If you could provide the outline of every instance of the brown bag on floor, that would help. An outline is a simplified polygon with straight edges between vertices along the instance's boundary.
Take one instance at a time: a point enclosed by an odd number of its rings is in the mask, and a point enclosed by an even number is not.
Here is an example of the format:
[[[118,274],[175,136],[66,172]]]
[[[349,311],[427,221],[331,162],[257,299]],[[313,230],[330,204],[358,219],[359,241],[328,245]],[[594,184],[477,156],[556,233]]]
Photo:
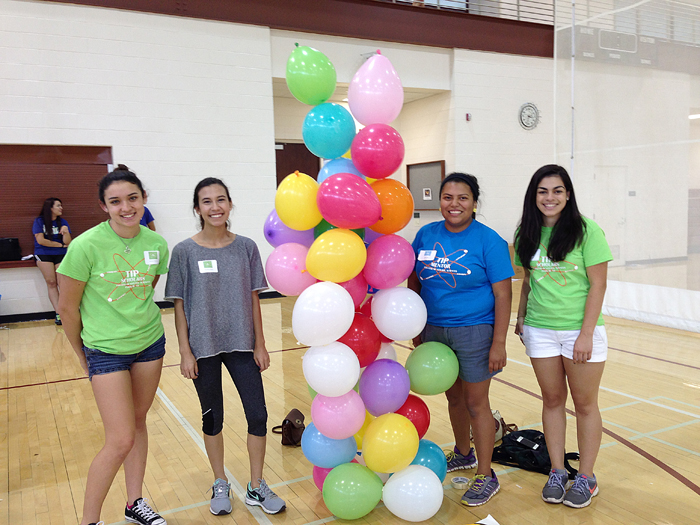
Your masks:
[[[272,428],[272,432],[276,434],[281,434],[281,441],[282,445],[297,446],[301,445],[301,439],[305,428],[304,421],[305,417],[303,413],[297,409],[292,409],[287,415],[281,425]]]

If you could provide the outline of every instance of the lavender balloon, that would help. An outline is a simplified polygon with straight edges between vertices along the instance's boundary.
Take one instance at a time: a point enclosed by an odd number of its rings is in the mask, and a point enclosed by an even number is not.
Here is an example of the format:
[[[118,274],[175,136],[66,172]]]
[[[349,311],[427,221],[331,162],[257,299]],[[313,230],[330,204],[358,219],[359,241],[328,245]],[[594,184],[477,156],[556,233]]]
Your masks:
[[[290,243],[295,243],[310,247],[314,240],[314,229],[305,230],[301,231],[292,229],[285,225],[278,216],[274,208],[267,218],[264,227],[264,235],[269,244],[275,248],[283,244]]]
[[[410,390],[410,380],[406,369],[398,362],[388,359],[380,359],[367,366],[360,379],[359,386],[360,395],[368,412],[376,417],[386,414],[395,412],[407,401]]]

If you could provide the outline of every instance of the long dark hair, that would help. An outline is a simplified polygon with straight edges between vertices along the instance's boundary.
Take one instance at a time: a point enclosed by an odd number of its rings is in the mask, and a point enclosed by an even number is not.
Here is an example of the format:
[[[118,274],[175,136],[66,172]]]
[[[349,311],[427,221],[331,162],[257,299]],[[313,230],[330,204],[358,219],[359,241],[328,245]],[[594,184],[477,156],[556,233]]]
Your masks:
[[[229,202],[233,202],[230,196],[229,190],[226,184],[220,179],[213,177],[207,177],[199,182],[195,188],[194,192],[193,201],[193,212],[196,216],[196,209],[200,207],[199,204],[199,191],[204,188],[213,185],[219,185],[223,187],[226,193]],[[199,214],[200,226],[204,230],[205,222],[203,217]],[[227,221],[227,227],[229,227],[229,221]]]
[[[52,224],[52,212],[51,210],[55,202],[57,201],[62,203],[61,199],[53,197],[49,197],[44,201],[39,217],[41,217],[44,223],[44,229],[45,237],[49,240],[51,240],[47,237],[53,235]],[[56,220],[57,220],[59,231],[63,223],[62,217],[58,216]]]
[[[551,260],[556,262],[561,261],[583,240],[585,225],[578,208],[572,183],[567,171],[561,166],[550,164],[542,167],[535,172],[528,186],[524,199],[523,212],[515,238],[516,250],[521,263],[525,268],[531,269],[530,262],[539,247],[543,222],[542,214],[537,206],[537,191],[542,180],[547,177],[558,176],[563,182],[569,198],[553,230],[546,254]]]
[[[442,180],[439,191],[439,196],[440,200],[445,184],[452,182],[460,182],[466,184],[470,189],[472,193],[474,203],[477,204],[480,196],[480,191],[478,181],[476,177],[469,174],[458,172],[453,172]],[[472,215],[472,219],[476,218],[476,214],[473,210]]]
[[[128,182],[134,184],[140,189],[142,196],[146,197],[146,193],[140,180],[125,164],[118,164],[117,168],[103,177],[98,184],[99,198],[102,203],[105,204],[104,196],[106,189],[114,183],[122,181]]]

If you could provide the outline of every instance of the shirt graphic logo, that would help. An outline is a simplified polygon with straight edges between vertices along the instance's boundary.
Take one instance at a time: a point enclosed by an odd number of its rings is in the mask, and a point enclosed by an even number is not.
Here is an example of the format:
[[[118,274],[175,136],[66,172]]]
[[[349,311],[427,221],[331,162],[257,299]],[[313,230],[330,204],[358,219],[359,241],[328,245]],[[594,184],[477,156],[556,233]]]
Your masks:
[[[108,302],[116,301],[130,294],[141,300],[146,300],[148,293],[148,289],[151,285],[154,275],[150,274],[150,265],[143,259],[134,265],[132,265],[120,254],[114,254],[113,259],[116,269],[101,273],[100,277],[106,281],[115,285],[114,289],[110,293],[107,299]]]
[[[424,281],[438,277],[451,288],[456,288],[457,285],[455,276],[465,276],[471,274],[471,270],[458,261],[467,255],[468,250],[464,249],[458,249],[450,254],[446,254],[443,246],[438,241],[433,247],[437,255],[435,258],[428,262],[424,261],[418,261],[422,265],[418,272],[419,280]]]
[[[546,255],[547,251],[544,245],[540,242],[540,246],[531,260],[533,271],[539,271],[543,274],[535,279],[537,283],[546,277],[550,279],[560,286],[566,286],[567,282],[566,273],[573,271],[578,270],[578,265],[565,260],[554,262]]]

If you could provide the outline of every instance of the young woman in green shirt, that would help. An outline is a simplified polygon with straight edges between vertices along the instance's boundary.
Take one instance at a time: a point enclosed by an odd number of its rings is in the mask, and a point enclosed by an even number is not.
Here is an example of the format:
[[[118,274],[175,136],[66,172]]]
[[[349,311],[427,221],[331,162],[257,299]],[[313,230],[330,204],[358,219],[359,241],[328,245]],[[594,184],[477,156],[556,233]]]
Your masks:
[[[168,250],[166,241],[158,234],[139,224],[146,200],[146,194],[140,181],[126,166],[120,165],[99,182],[99,198],[102,209],[109,214],[109,219],[77,237],[72,243],[59,269],[61,290],[59,308],[66,336],[77,355],[84,372],[88,374],[105,430],[105,443],[92,462],[88,473],[81,525],[97,524],[105,498],[120,466],[124,465],[127,496],[125,518],[128,522],[146,525],[165,525],[166,521],[154,511],[142,497],[143,484],[148,448],[146,417],[155,395],[160,378],[165,347],[164,331],[158,306],[153,302],[153,290],[160,275],[167,272]]]
[[[542,392],[544,432],[553,468],[542,493],[543,500],[549,503],[559,503],[576,508],[588,506],[599,490],[593,471],[602,436],[602,421],[598,405],[598,392],[607,354],[607,338],[601,312],[606,287],[607,265],[612,257],[602,229],[579,213],[571,180],[565,169],[556,165],[545,165],[534,173],[525,195],[523,213],[515,239],[515,263],[524,267],[525,271],[515,331],[525,345]],[[567,382],[575,405],[580,464],[579,473],[568,490],[568,476],[564,466],[566,419]]]

